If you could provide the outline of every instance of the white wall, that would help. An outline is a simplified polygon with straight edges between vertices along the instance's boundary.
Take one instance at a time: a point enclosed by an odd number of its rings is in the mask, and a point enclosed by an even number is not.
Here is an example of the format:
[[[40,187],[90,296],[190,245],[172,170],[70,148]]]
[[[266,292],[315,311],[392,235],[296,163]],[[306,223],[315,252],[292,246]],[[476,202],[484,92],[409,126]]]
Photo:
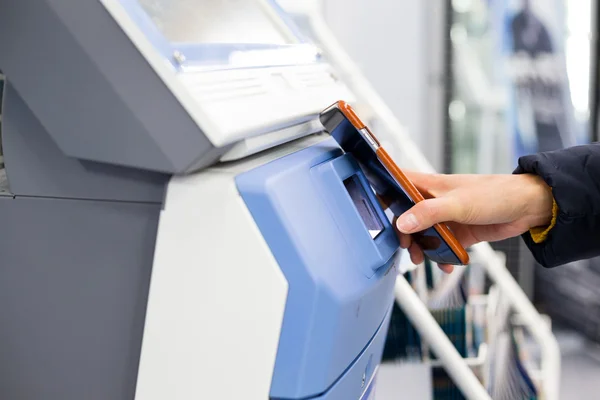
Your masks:
[[[443,109],[441,80],[443,55],[443,0],[323,0],[326,20],[342,44],[412,136],[429,160],[439,171],[442,167],[442,125]]]

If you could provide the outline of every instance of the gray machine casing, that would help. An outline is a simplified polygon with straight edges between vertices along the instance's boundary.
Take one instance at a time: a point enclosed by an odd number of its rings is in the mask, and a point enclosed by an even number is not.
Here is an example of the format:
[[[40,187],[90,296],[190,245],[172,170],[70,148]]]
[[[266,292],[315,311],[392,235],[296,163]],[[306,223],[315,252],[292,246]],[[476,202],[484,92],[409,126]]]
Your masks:
[[[170,175],[186,173],[214,163],[229,147],[215,148],[165,86],[99,1],[31,0],[0,0],[0,68],[7,77],[2,139],[7,178],[0,185],[0,320],[0,399],[82,400],[132,400],[134,395],[159,214]]]
[[[0,397],[10,399],[132,399],[134,394],[155,241],[162,198],[168,175],[133,170],[78,160],[64,155],[10,83],[5,90],[6,107],[3,116],[3,141],[8,185],[0,195],[0,219],[4,227],[0,232],[0,376]]]
[[[2,12],[0,16],[0,47],[1,55],[0,66],[10,83],[24,99],[65,155],[75,158],[165,173],[178,173],[189,172],[214,163],[226,151],[227,147],[216,149],[162,81],[157,78],[155,72],[113,18],[99,1],[30,0],[17,2],[2,0]],[[66,110],[70,118],[63,118]]]
[[[7,399],[134,399],[146,304],[160,208],[169,174],[191,170],[214,162],[225,149],[216,150],[189,117],[156,78],[148,65],[98,1],[5,1],[0,1],[0,67],[7,77],[2,139],[8,183],[0,195],[0,257],[0,397]],[[101,19],[87,17],[101,15]]]

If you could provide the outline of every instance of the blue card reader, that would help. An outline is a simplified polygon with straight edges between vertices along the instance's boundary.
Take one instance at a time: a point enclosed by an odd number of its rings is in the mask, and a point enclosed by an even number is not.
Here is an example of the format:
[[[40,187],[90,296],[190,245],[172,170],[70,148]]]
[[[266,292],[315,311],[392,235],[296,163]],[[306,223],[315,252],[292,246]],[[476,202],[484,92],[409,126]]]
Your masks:
[[[397,271],[397,251],[399,246],[396,234],[357,163],[350,155],[344,154],[332,138],[269,163],[238,176],[236,182],[241,195],[289,283],[289,290],[271,389],[271,399],[317,399],[338,400],[359,399],[363,396],[381,358],[393,297],[393,289]]]

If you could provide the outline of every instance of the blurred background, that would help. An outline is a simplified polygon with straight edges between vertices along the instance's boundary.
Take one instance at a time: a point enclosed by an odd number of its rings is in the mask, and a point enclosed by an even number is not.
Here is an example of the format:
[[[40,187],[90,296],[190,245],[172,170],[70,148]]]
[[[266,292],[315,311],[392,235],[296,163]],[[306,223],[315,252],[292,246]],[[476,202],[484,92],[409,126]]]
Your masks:
[[[327,0],[323,2],[323,18],[343,47],[406,129],[428,160],[437,170],[447,173],[512,173],[519,156],[538,151],[545,151],[596,141],[598,133],[598,101],[597,2],[593,0],[358,0],[351,1]],[[562,373],[561,398],[583,398],[600,390],[600,361],[600,260],[591,260],[549,270],[536,265],[520,238],[492,244],[506,255],[507,267],[539,310],[551,317],[554,331],[562,348]],[[292,13],[301,7],[302,0],[281,0],[281,4]],[[309,25],[299,14],[296,21],[310,37]]]

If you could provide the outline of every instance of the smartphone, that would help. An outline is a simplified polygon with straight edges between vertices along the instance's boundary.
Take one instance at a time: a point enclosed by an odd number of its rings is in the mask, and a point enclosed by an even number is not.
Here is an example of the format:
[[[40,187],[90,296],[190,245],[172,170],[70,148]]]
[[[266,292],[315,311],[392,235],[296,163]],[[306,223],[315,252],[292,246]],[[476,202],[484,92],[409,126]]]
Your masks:
[[[324,127],[338,143],[345,152],[352,155],[359,164],[377,195],[384,198],[391,199],[390,209],[395,215],[399,216],[425,198],[394,162],[371,131],[359,118],[350,106],[343,101],[339,101],[320,113],[320,120]],[[429,259],[439,264],[464,265],[468,264],[469,258],[468,254],[445,224],[437,224],[424,231],[412,235]]]

